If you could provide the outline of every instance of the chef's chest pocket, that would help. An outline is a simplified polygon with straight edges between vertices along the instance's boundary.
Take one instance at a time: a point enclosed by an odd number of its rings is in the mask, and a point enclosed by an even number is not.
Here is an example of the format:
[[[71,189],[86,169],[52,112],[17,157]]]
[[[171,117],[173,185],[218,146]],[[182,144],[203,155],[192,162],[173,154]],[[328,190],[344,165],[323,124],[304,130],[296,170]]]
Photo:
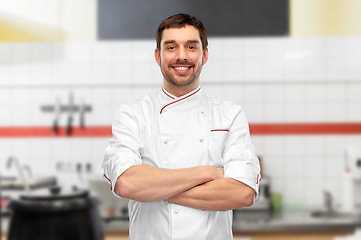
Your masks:
[[[218,131],[213,130],[210,134],[208,150],[209,156],[210,162],[211,160],[211,165],[217,167],[222,167],[224,166],[223,157],[222,159],[223,153],[223,151],[225,147],[226,141],[228,135],[228,131],[224,130],[222,131],[216,130]]]

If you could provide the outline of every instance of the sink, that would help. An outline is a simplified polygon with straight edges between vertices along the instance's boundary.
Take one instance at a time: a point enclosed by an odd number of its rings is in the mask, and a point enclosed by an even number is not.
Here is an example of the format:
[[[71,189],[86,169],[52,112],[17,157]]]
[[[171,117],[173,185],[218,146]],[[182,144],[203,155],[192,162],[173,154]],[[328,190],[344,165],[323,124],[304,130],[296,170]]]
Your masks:
[[[356,215],[351,213],[347,213],[334,211],[315,211],[311,212],[311,214],[312,217],[321,218],[327,218],[331,219],[338,218],[348,218],[346,219],[355,218],[356,216]]]

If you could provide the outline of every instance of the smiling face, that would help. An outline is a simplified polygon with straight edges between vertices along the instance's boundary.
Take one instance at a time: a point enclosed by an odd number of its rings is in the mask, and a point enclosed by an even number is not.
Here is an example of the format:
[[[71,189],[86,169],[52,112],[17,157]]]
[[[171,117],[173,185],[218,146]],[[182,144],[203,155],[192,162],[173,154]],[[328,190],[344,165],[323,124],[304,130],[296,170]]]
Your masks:
[[[169,28],[164,30],[162,34],[161,46],[160,50],[156,49],[155,52],[155,57],[163,75],[163,84],[166,90],[176,96],[181,96],[195,89],[199,86],[199,78],[203,65],[207,62],[208,56],[208,48],[203,53],[202,44],[199,34],[199,32],[195,27],[188,25],[184,27],[180,28]]]

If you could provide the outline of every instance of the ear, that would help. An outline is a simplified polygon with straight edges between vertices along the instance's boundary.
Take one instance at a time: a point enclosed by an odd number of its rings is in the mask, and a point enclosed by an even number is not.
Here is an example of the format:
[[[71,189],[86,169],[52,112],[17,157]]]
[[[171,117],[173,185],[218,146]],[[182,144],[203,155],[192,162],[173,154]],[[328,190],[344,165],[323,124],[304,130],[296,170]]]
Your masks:
[[[160,66],[161,62],[160,57],[160,53],[158,49],[159,48],[156,48],[154,53],[155,59],[158,65]]]
[[[203,65],[207,63],[206,62],[208,61],[208,48],[206,48],[203,54]]]

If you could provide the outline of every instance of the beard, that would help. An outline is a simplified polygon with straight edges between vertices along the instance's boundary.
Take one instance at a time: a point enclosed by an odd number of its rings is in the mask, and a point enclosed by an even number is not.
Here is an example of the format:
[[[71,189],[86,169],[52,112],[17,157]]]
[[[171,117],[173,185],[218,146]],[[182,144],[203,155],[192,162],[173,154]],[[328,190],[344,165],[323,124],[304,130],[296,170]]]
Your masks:
[[[203,66],[203,61],[202,59],[202,63],[198,69],[195,68],[195,64],[191,63],[187,61],[178,61],[174,64],[181,65],[184,65],[191,66],[191,70],[195,70],[194,71],[191,75],[187,77],[188,79],[182,81],[181,77],[182,78],[187,78],[184,76],[177,76],[174,72],[172,75],[172,66],[173,64],[170,64],[166,67],[161,67],[161,71],[163,76],[166,81],[175,86],[180,87],[185,87],[190,85],[196,81],[199,77]]]

